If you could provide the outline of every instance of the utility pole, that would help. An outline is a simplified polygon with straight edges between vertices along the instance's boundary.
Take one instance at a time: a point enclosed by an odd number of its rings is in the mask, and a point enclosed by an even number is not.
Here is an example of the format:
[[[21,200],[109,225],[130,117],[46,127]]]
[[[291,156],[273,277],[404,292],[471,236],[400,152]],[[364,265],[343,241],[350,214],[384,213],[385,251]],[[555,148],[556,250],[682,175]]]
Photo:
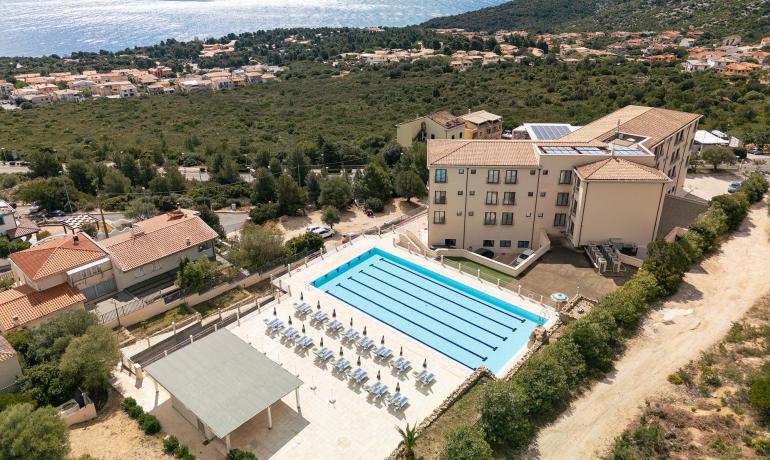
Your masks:
[[[108,237],[108,233],[107,228],[106,221],[103,210],[100,200],[100,195],[98,187],[97,186],[96,191],[97,204],[99,208],[102,222],[103,226],[103,230],[106,238]],[[96,236],[98,240],[98,230]]]

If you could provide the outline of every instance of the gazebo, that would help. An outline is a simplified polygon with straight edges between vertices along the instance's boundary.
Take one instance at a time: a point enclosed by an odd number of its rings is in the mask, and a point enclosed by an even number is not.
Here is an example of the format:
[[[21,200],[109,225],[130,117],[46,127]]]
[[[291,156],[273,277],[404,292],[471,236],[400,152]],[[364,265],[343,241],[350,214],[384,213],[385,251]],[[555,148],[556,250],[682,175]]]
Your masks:
[[[171,396],[172,406],[208,440],[214,437],[224,440],[229,451],[230,447],[230,434],[245,423],[263,412],[267,412],[268,428],[272,428],[271,406],[294,390],[298,412],[300,408],[298,388],[303,384],[301,380],[226,329],[221,329],[147,366],[145,370],[156,382],[167,390]]]

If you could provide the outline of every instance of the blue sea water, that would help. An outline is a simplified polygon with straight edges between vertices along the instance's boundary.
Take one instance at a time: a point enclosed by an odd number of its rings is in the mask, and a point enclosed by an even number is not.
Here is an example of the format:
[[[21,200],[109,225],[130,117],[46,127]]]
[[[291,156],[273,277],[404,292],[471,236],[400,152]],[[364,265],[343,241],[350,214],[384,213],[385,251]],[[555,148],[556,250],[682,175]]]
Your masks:
[[[457,280],[451,279],[385,251],[374,248],[313,281],[313,286],[333,297],[371,316],[473,370],[482,364],[497,374],[525,346],[534,328],[545,323],[546,319],[496,297],[475,289]],[[391,341],[389,345],[397,348],[398,344]]]
[[[0,0],[0,56],[37,56],[51,54],[63,55],[75,51],[121,50],[129,47],[154,44],[171,37],[181,40],[222,36],[227,34],[285,27],[336,27],[401,26],[420,23],[433,17],[449,15],[499,4],[506,0],[430,0],[426,1],[404,0]]]

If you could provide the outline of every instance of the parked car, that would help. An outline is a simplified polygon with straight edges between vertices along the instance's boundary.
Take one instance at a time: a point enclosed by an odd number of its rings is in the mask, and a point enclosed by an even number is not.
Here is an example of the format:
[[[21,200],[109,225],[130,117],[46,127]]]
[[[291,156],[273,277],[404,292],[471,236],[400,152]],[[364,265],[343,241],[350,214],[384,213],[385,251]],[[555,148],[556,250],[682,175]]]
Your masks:
[[[533,255],[536,252],[530,249],[526,249],[517,257],[515,261],[515,265],[517,266],[524,262],[527,259]]]
[[[306,227],[306,232],[309,233],[315,233],[317,229],[318,230],[324,227],[316,225],[315,225],[310,225]]]
[[[311,232],[325,239],[330,237],[334,235],[336,233],[333,229],[325,227],[319,227],[319,228]]]
[[[748,152],[755,155],[762,155],[763,153],[762,149],[758,147],[752,147],[748,149]]]
[[[34,202],[30,205],[29,212],[32,214],[37,213],[41,211],[41,207],[38,203]]]
[[[728,193],[736,193],[741,185],[741,182],[739,181],[733,181],[735,182],[731,182],[728,187]]]
[[[59,210],[54,210],[46,213],[45,216],[47,218],[61,218],[66,216],[66,212]]]
[[[488,258],[493,259],[495,255],[493,251],[489,249],[485,248],[478,248],[473,252],[484,257]]]

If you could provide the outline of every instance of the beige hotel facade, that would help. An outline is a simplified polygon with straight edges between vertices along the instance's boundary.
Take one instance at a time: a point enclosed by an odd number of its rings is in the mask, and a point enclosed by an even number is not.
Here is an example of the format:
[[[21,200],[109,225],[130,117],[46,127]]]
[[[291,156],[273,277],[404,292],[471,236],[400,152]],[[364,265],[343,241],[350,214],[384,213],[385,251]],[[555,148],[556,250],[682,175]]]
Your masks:
[[[613,238],[643,247],[656,236],[665,195],[681,189],[686,172],[689,152],[700,115],[648,107],[628,106],[576,130],[557,140],[428,140],[429,193],[428,244],[473,250],[484,246],[498,253],[516,252],[539,247],[542,230],[551,237],[565,237],[575,247]]]

